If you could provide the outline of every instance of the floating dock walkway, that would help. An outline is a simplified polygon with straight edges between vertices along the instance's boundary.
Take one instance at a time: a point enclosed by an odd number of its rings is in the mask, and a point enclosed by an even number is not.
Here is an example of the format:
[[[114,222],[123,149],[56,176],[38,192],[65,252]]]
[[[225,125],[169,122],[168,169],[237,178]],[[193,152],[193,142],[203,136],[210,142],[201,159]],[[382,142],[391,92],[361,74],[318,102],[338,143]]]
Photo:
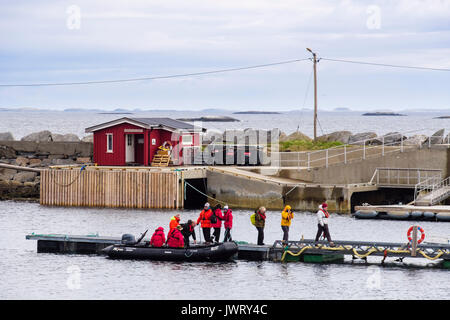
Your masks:
[[[237,259],[250,260],[291,261],[313,262],[317,263],[344,262],[344,255],[350,255],[355,259],[365,259],[369,256],[378,256],[383,257],[382,264],[388,256],[402,259],[407,258],[424,258],[434,261],[441,261],[444,268],[450,268],[450,244],[420,244],[413,248],[403,243],[379,242],[344,241],[334,241],[334,247],[324,240],[316,242],[310,238],[298,241],[289,241],[285,243],[279,240],[275,241],[273,245],[266,245],[260,246],[253,244],[238,242],[238,248]],[[110,245],[121,243],[121,237],[114,237],[94,235],[34,234],[25,235],[27,240],[37,240],[37,253],[67,253],[90,254],[100,254],[102,249]]]
[[[367,205],[365,206],[355,206],[355,213],[353,214],[356,218],[365,219],[378,219],[401,220],[432,221],[445,221],[450,222],[450,206],[446,205],[426,206],[404,205]]]

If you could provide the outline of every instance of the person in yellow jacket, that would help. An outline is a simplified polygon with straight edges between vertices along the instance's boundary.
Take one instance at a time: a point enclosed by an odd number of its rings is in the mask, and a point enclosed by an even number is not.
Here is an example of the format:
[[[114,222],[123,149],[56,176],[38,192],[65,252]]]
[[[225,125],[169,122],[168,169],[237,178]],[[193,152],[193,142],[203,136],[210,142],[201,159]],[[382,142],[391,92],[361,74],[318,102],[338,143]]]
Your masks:
[[[281,227],[283,231],[283,240],[284,242],[288,241],[289,232],[289,228],[291,224],[291,220],[294,218],[294,214],[291,208],[292,207],[288,205],[287,204],[281,214]]]

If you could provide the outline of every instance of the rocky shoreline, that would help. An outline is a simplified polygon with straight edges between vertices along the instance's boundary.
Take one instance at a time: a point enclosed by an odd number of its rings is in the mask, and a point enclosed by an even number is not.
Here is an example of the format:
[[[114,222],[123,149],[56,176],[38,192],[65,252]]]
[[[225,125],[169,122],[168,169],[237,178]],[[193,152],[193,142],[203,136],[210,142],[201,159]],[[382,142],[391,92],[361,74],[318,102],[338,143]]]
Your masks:
[[[34,200],[39,199],[40,187],[40,180],[39,169],[43,169],[57,165],[64,165],[87,164],[92,162],[93,148],[92,137],[90,136],[81,139],[77,136],[73,134],[54,134],[49,131],[41,131],[24,137],[19,141],[13,139],[12,133],[0,133],[0,164],[37,169],[33,171],[24,171],[11,168],[0,167],[0,200]]]
[[[12,133],[0,133],[0,165],[5,164],[0,169],[0,200],[39,200],[40,186],[40,180],[39,169],[44,169],[51,166],[66,165],[75,165],[92,164],[93,148],[92,136],[88,136],[81,139],[73,134],[54,134],[49,131],[42,131],[25,136],[19,141],[13,139]],[[441,129],[434,133],[431,139],[424,135],[412,135],[408,137],[396,132],[380,136],[373,132],[367,132],[354,134],[349,131],[338,131],[318,137],[317,141],[328,142],[338,142],[342,144],[367,145],[381,145],[383,142],[388,145],[419,145],[449,143],[450,135],[444,136],[445,129]],[[272,135],[276,135],[281,143],[288,141],[313,141],[310,137],[298,131],[288,135],[277,129],[273,130],[261,130],[248,128],[243,130],[230,130],[223,132],[209,130],[202,136],[203,144],[218,143],[254,143],[263,144],[270,143]],[[36,170],[23,171],[7,166],[17,166]],[[283,151],[295,151],[289,149]]]

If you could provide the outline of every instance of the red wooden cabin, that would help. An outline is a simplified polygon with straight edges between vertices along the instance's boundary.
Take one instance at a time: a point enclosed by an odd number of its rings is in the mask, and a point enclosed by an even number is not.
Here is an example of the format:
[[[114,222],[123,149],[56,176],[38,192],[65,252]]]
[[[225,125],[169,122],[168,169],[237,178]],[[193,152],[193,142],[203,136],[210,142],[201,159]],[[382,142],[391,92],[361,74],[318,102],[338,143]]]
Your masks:
[[[114,166],[137,165],[148,166],[152,161],[153,157],[160,146],[169,141],[173,148],[172,155],[172,160],[174,164],[182,164],[183,148],[200,147],[200,132],[206,131],[206,129],[195,127],[191,124],[168,118],[131,118],[125,117],[119,119],[94,126],[85,129],[85,133],[93,133],[94,137],[94,162],[102,166]]]

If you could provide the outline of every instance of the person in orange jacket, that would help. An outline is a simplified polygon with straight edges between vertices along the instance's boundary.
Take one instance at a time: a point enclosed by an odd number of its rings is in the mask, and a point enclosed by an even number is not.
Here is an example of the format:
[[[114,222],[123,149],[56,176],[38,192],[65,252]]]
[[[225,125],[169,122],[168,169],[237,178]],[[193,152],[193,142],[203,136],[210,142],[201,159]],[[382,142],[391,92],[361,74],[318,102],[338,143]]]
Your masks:
[[[211,227],[211,223],[210,218],[213,212],[212,211],[209,203],[205,203],[204,208],[201,212],[199,217],[196,222],[197,224],[201,223],[201,226],[205,240],[206,243],[211,243],[211,230],[210,232]]]
[[[180,214],[177,214],[173,216],[170,220],[169,227],[169,231],[178,226],[180,221]]]
[[[283,233],[283,242],[289,241],[288,240],[289,232],[289,228],[291,224],[292,219],[294,218],[294,214],[290,205],[286,205],[284,209],[281,214],[281,226]]]

